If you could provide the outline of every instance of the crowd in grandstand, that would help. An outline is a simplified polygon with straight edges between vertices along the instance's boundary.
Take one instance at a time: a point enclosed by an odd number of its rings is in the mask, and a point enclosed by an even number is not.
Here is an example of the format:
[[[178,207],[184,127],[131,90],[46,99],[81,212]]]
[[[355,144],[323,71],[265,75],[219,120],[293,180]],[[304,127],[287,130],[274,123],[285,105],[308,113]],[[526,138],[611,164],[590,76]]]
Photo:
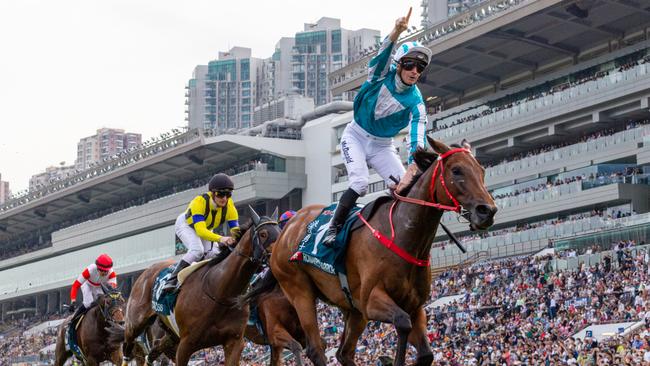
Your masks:
[[[593,67],[589,69],[580,71],[570,75],[515,93],[487,103],[475,108],[477,112],[469,115],[453,119],[453,123],[439,123],[433,126],[431,131],[435,132],[478,119],[478,118],[493,114],[503,110],[511,108],[522,103],[534,100],[566,90],[588,82],[604,78],[608,76],[611,72],[628,70],[640,64],[644,64],[650,62],[650,55],[647,55],[647,50],[643,50],[631,55],[627,55],[614,60],[613,65],[610,69],[604,70],[599,67]]]

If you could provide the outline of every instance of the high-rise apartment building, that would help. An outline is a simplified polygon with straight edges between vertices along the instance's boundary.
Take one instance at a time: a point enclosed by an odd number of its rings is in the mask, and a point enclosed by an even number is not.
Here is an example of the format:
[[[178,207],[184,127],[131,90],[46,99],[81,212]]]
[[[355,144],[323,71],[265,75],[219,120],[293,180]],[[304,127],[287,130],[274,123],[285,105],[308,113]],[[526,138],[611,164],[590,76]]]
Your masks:
[[[213,93],[208,93],[207,91],[211,86],[207,79],[208,69],[208,65],[197,65],[194,70],[192,77],[186,86],[185,101],[186,107],[185,111],[186,115],[185,119],[188,123],[190,129],[197,128],[203,128],[207,121],[206,110],[206,106],[210,103],[215,103]]]
[[[341,28],[339,19],[323,17],[313,24],[305,24],[302,32],[296,33],[292,61],[292,78],[293,90],[302,95],[313,98],[316,105],[322,105],[332,101],[329,85],[328,74],[346,65],[352,60],[358,59],[364,52],[364,45],[374,45],[379,43],[379,31],[364,29],[357,31],[350,31]]]
[[[260,81],[261,75],[262,60],[251,56],[251,48],[233,47],[229,52],[220,52],[218,59],[208,63],[206,97],[204,128],[211,128],[221,132],[231,129],[238,129],[251,127],[253,122],[253,110],[257,102],[257,86]]]
[[[292,82],[292,58],[293,48],[295,44],[295,39],[291,37],[283,37],[276,44],[274,53],[270,58],[263,60],[262,69],[262,81],[258,84],[259,88],[258,97],[258,106],[267,103],[287,95],[294,93]]]
[[[1,177],[1,173],[0,176],[0,204],[2,204],[7,201],[11,193],[9,186],[9,182],[5,181],[2,181]]]
[[[425,28],[427,28],[444,21],[470,8],[470,7],[487,0],[423,0],[422,5],[422,20],[421,25]]]
[[[77,148],[77,158],[75,162],[75,168],[81,170],[88,168],[91,164],[95,164],[107,159],[128,149],[142,144],[142,138],[141,134],[133,133],[128,133],[121,129],[102,128],[97,130],[97,134],[80,139]]]
[[[76,166],[74,165],[65,166],[65,163],[61,163],[61,166],[51,166],[46,168],[44,172],[31,176],[29,183],[29,190],[31,191],[36,190],[49,184],[55,181],[60,179],[64,179],[70,176],[76,172]]]

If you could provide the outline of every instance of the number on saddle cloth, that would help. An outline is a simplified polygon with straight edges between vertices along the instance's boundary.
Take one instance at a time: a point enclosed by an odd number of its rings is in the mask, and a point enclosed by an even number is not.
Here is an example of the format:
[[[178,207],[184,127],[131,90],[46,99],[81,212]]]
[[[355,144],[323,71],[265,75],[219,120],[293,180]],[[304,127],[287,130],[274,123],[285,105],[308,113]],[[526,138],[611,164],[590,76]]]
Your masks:
[[[307,225],[307,232],[305,236],[301,241],[295,254],[291,257],[290,261],[302,262],[306,263],[331,274],[345,273],[344,258],[347,240],[351,227],[356,220],[356,214],[361,209],[358,207],[353,207],[341,231],[337,237],[337,245],[333,248],[325,246],[322,241],[329,226],[336,208],[336,204],[324,207],[321,212],[312,222]]]

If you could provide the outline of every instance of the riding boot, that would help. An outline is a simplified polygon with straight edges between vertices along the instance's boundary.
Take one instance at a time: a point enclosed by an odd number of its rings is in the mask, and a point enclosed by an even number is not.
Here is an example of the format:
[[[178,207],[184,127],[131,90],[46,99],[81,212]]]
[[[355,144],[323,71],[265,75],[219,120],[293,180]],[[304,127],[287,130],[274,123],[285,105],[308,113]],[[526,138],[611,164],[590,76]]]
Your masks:
[[[177,263],[177,264],[174,270],[170,276],[162,290],[164,292],[174,292],[178,290],[178,279],[177,277],[180,271],[190,265],[190,263],[188,263],[182,259]]]
[[[71,319],[71,324],[73,324],[74,325],[78,320],[86,311],[87,310],[83,304],[80,304],[79,306],[74,313]]]
[[[323,244],[328,247],[332,248],[336,246],[336,238],[343,226],[352,207],[354,207],[359,196],[357,192],[350,188],[344,192],[337,206],[332,220],[323,240]]]

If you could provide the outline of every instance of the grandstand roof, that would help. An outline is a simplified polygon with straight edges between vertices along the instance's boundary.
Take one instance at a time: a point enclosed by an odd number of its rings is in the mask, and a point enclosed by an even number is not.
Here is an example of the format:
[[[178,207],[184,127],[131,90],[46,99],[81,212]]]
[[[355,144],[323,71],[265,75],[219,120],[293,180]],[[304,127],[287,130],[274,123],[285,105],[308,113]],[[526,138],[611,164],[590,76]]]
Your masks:
[[[605,51],[618,48],[635,39],[645,39],[645,28],[650,26],[650,2],[643,0],[595,0],[586,18],[580,18],[566,10],[573,2],[554,0],[527,1],[486,17],[480,21],[474,21],[484,14],[504,5],[498,0],[492,0],[459,15],[446,22],[420,32],[406,39],[419,39],[432,49],[434,54],[432,63],[418,85],[425,96],[436,96],[441,98],[466,97],[473,92],[491,86],[503,85],[511,78],[526,73],[537,72],[555,67],[560,64],[570,64]],[[370,55],[354,64],[333,72],[330,76],[334,81],[333,94],[358,88],[365,79],[365,73],[350,71],[355,68],[366,68]],[[343,81],[335,81],[337,76],[356,75]],[[435,32],[447,32],[446,36],[434,37]]]
[[[152,193],[172,183],[181,183],[191,181],[196,173],[208,171],[217,172],[228,168],[239,162],[251,159],[263,152],[286,157],[304,156],[303,142],[299,140],[291,140],[235,135],[222,135],[211,137],[197,135],[197,138],[150,155],[130,163],[75,183],[56,191],[4,211],[0,213],[0,241],[18,233],[30,232],[37,228],[59,223],[72,218],[90,214],[132,200],[140,198],[147,193]]]

